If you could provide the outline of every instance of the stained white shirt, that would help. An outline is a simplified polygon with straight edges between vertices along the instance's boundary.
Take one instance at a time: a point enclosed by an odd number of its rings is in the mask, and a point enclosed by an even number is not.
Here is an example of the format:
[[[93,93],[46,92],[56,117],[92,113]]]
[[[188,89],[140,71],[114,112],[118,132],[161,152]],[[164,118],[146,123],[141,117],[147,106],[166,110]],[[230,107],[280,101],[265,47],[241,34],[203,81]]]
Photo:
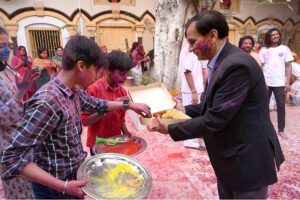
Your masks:
[[[263,64],[263,73],[264,71],[265,80],[267,85],[273,87],[278,87],[285,86],[285,78],[286,74],[285,71],[286,65],[285,67],[286,62],[289,62],[294,60],[293,56],[290,50],[287,46],[281,45],[277,47],[263,48],[262,48],[259,53],[260,59]]]

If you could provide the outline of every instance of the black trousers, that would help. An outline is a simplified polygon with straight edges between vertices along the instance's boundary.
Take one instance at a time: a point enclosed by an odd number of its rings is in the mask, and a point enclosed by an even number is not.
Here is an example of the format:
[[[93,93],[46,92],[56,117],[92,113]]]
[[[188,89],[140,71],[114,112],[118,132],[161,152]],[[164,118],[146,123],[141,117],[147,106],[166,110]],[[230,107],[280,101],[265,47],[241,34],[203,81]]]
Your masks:
[[[257,190],[248,192],[238,192],[227,190],[219,181],[217,182],[218,188],[219,198],[222,199],[267,199],[268,191],[268,186],[263,187]]]
[[[272,92],[274,93],[274,94],[277,106],[277,113],[278,127],[278,131],[284,131],[285,125],[285,96],[284,87],[269,87],[268,94],[270,99]]]

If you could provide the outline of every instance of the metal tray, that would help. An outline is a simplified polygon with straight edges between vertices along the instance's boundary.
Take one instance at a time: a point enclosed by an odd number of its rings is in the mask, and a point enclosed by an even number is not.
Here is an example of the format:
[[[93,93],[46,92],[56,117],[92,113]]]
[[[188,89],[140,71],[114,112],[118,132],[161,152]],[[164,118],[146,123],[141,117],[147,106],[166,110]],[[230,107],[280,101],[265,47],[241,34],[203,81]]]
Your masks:
[[[119,135],[117,136],[113,136],[108,138],[124,142],[130,141],[134,141],[133,142],[140,145],[141,147],[141,149],[137,152],[133,154],[128,155],[130,156],[134,156],[137,155],[141,153],[146,149],[147,145],[146,141],[142,138],[141,137],[133,136],[130,139],[128,136],[124,135]],[[102,143],[99,143],[93,146],[92,150],[95,155],[97,154],[106,153],[113,153],[111,152],[103,152],[103,147],[107,146],[106,145]],[[115,144],[118,145],[123,145],[122,143],[120,144]]]
[[[95,199],[142,199],[146,197],[151,190],[152,186],[152,179],[151,175],[145,167],[139,162],[131,157],[119,154],[109,153],[103,153],[91,157],[83,162],[79,168],[77,172],[77,180],[88,180],[88,184],[81,189],[89,196]]]

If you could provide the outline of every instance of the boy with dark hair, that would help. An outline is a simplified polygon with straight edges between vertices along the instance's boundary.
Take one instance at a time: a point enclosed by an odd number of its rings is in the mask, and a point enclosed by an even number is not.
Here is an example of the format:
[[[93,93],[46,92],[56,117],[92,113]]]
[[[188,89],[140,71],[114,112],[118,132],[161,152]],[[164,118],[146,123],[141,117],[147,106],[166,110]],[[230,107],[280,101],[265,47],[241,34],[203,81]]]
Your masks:
[[[114,102],[91,97],[79,89],[76,85],[80,85],[86,87],[95,81],[97,69],[105,66],[107,62],[106,58],[96,43],[84,36],[77,35],[69,40],[65,47],[61,72],[48,83],[43,86],[35,95],[24,104],[24,116],[21,121],[20,126],[16,128],[11,139],[0,155],[3,172],[1,177],[8,179],[20,174],[33,181],[32,184],[36,199],[72,199],[78,197],[83,198],[84,194],[81,187],[87,184],[87,180],[79,181],[76,180],[76,171],[87,155],[83,150],[80,136],[82,129],[80,118],[80,111],[94,113],[94,112],[105,113],[109,111],[118,110],[126,108],[132,109],[139,114],[146,116],[150,116],[150,107],[144,104],[124,103],[122,101]],[[30,151],[33,151],[33,158],[30,157]]]
[[[121,51],[114,50],[107,55],[107,57],[109,64],[106,68],[106,76],[98,80],[86,90],[86,93],[97,98],[111,100],[109,101],[122,100],[128,100],[127,93],[125,89],[121,85],[127,78],[127,74],[132,66],[132,62],[130,57],[125,53]],[[105,115],[102,113],[81,113],[81,120],[83,125],[88,127],[87,142],[87,146],[92,149],[95,143],[96,136],[103,138],[105,138],[117,135],[121,135],[121,131],[125,135],[131,136],[131,134],[128,130],[125,123],[125,116],[126,110],[115,110],[117,111],[110,112]],[[91,155],[94,155],[91,150]]]

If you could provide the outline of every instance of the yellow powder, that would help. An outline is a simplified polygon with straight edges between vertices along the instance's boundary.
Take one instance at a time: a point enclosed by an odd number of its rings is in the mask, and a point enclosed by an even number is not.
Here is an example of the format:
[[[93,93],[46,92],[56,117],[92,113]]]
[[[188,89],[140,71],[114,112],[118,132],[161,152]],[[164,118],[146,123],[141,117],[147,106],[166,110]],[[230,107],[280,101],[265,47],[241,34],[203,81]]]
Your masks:
[[[118,198],[118,199],[131,197],[132,196],[136,193],[140,186],[141,186],[142,182],[140,179],[140,175],[133,170],[130,165],[122,163],[114,167],[109,167],[103,171],[104,175],[100,178],[101,177],[91,176],[91,174],[88,178],[91,184],[96,184],[97,186],[94,190],[103,197],[106,198],[112,198],[110,199]]]

